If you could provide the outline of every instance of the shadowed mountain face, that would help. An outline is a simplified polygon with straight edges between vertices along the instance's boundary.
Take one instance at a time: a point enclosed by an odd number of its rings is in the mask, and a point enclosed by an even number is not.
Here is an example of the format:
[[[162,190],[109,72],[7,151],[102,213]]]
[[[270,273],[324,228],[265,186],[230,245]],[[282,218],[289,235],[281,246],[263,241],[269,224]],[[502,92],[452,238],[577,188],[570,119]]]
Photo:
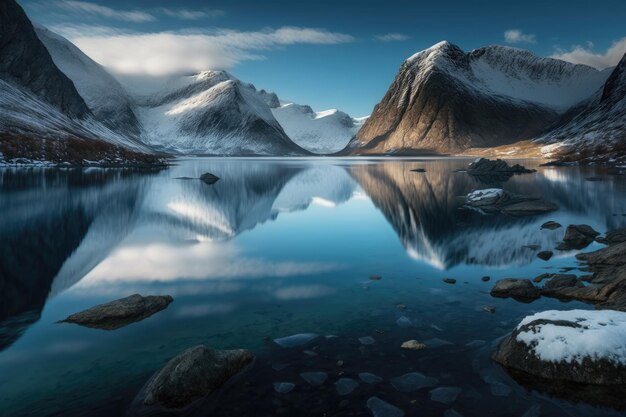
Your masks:
[[[87,106],[68,77],[56,67],[50,55],[35,33],[33,26],[21,7],[13,0],[3,0],[0,4],[0,79],[14,83],[25,88],[54,106],[66,115],[80,117],[87,115],[89,111]]]
[[[444,41],[430,48],[414,55],[403,63],[395,80],[368,120],[344,152],[350,154],[414,154],[427,152],[456,153],[471,147],[493,147],[536,137],[556,121],[567,109],[590,96],[601,87],[608,74],[588,67],[551,59],[537,57],[526,51],[498,46],[489,46],[466,53],[456,46]]]

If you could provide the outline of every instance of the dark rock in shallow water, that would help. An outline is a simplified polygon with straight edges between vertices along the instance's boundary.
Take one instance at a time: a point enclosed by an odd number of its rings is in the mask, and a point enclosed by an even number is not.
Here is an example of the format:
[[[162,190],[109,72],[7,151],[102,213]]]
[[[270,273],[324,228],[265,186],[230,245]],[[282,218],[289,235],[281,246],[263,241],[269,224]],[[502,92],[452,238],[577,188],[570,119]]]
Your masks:
[[[577,286],[582,287],[584,284],[580,283],[576,275],[570,274],[556,274],[544,285],[544,289],[550,289],[566,287],[575,287]]]
[[[553,252],[551,251],[542,251],[538,253],[537,252],[537,257],[545,261],[547,261],[552,258],[553,254]]]
[[[382,378],[372,373],[364,372],[358,374],[359,378],[362,381],[368,384],[375,384],[381,382],[382,382]]]
[[[551,277],[555,275],[556,274],[547,273],[543,273],[533,279],[533,280],[535,283],[539,283],[546,279]]]
[[[450,284],[454,284],[458,281],[456,279],[450,278],[444,278],[443,281],[445,283]]]
[[[608,245],[613,245],[619,243],[626,242],[626,228],[619,228],[621,229],[617,229],[607,232],[606,237],[606,241]]]
[[[541,229],[555,230],[562,227],[562,225],[561,224],[554,221],[548,221],[541,225]]]
[[[596,231],[590,226],[582,224],[583,225],[569,225],[566,230],[563,240],[557,247],[558,250],[579,250],[584,248],[591,244],[600,233]]]
[[[241,349],[237,350],[214,350],[200,344],[183,352],[169,361],[161,370],[154,374],[143,389],[141,395],[144,406],[159,406],[169,409],[183,408],[197,400],[204,397],[217,389],[233,376],[239,372],[252,361],[253,357],[249,351]]]
[[[328,374],[324,372],[304,372],[306,373],[301,373],[300,376],[308,383],[312,386],[317,386],[321,385],[327,380],[328,376]]]
[[[282,347],[290,348],[304,345],[318,338],[319,336],[318,334],[310,333],[302,333],[280,338],[274,339],[274,342]]]
[[[402,417],[405,415],[404,411],[393,405],[379,398],[374,396],[369,398],[366,403],[367,407],[370,411],[373,417]]]
[[[458,396],[462,391],[461,388],[455,387],[440,387],[430,391],[430,397],[432,401],[439,402],[445,404],[450,404],[455,401]]]
[[[343,396],[347,395],[351,393],[359,386],[358,382],[353,379],[349,378],[341,378],[335,383],[335,387],[338,395]]]
[[[509,297],[526,301],[530,301],[540,297],[540,292],[538,288],[534,286],[530,280],[526,279],[516,279],[509,278],[505,279],[502,279],[496,282],[490,293],[493,297],[505,298]]]
[[[216,183],[220,178],[210,173],[205,173],[200,176],[200,180],[209,185]]]
[[[486,282],[490,281],[490,277],[488,276],[483,276],[481,279],[481,281]]]
[[[469,164],[467,171],[469,174],[478,176],[483,175],[487,175],[496,173],[501,174],[510,174],[510,175],[536,172],[536,170],[527,169],[524,167],[518,164],[511,166],[510,167],[506,161],[499,159],[495,160],[491,160],[484,158],[480,158]]]
[[[363,345],[371,345],[375,343],[375,339],[373,337],[369,336],[363,336],[365,337],[360,337],[358,338],[359,342]]]
[[[411,172],[422,173],[426,172],[426,170],[422,168],[415,168],[410,170]]]
[[[434,386],[438,383],[438,379],[427,376],[420,373],[415,372],[411,372],[395,378],[391,378],[391,383],[394,388],[401,392],[410,392],[418,390],[422,388],[426,388]]]
[[[124,298],[96,306],[69,316],[60,322],[74,323],[82,326],[107,330],[114,330],[144,319],[166,308],[174,300],[170,295],[160,296],[148,296],[144,297],[138,294],[135,294]]]
[[[278,382],[273,384],[274,388],[274,390],[278,393],[282,394],[286,394],[290,392],[295,388],[295,384],[288,382]]]

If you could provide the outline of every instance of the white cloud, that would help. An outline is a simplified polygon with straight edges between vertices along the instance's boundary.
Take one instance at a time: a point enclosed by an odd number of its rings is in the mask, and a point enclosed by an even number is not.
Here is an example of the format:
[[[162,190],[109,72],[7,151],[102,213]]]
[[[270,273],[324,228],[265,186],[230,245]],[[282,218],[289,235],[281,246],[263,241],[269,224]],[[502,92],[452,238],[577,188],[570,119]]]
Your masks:
[[[164,8],[159,9],[162,13],[168,16],[184,20],[196,20],[208,18],[214,18],[223,16],[224,12],[221,10],[214,9],[216,10],[207,9],[201,10],[179,9]]]
[[[377,35],[376,34],[375,39],[384,42],[405,41],[411,38],[410,37],[410,36],[398,33],[386,33],[388,34],[383,34]]]
[[[616,65],[624,55],[626,52],[626,37],[625,37],[615,42],[604,52],[597,53],[593,51],[593,45],[590,41],[586,46],[576,45],[570,51],[559,50],[551,57],[574,63],[588,65],[598,69],[602,69]]]
[[[81,1],[69,0],[58,0],[55,4],[62,9],[73,12],[87,15],[98,16],[113,19],[132,22],[146,22],[155,21],[156,17],[153,15],[144,11],[134,10],[136,11],[128,11],[116,10],[112,8],[94,3]]]
[[[74,25],[53,28],[67,37],[90,57],[119,75],[141,75],[162,76],[194,72],[212,69],[228,69],[243,61],[265,59],[259,52],[297,44],[308,44],[327,45],[351,42],[355,39],[350,35],[312,28],[284,27],[272,30],[244,32],[231,30],[217,30],[212,32],[187,30],[182,32],[132,33],[111,29],[107,32],[101,27],[95,35],[91,27]]]
[[[512,29],[504,32],[504,36],[505,42],[512,44],[521,43],[536,43],[536,38],[534,34],[525,34],[522,30],[516,29]]]

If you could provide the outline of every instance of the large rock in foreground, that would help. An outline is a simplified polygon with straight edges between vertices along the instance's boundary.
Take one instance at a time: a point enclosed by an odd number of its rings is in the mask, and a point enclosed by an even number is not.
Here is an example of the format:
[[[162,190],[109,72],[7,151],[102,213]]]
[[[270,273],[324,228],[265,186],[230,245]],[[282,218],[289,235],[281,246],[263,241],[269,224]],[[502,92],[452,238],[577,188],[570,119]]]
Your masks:
[[[575,310],[567,311],[550,310],[526,317],[518,326],[510,336],[506,337],[492,357],[497,362],[509,368],[546,379],[567,381],[585,384],[608,385],[619,385],[626,384],[626,313],[608,310],[598,311]]]
[[[114,330],[144,319],[166,308],[174,300],[170,295],[160,296],[148,296],[144,297],[138,294],[135,294],[124,298],[96,306],[80,312],[71,315],[61,322],[73,323],[87,327],[108,330]]]
[[[214,350],[203,345],[199,345],[186,350],[172,359],[160,370],[152,376],[140,394],[144,406],[160,406],[170,409],[182,408],[209,394],[221,386],[229,379],[240,371],[253,360],[253,355],[248,351],[243,349],[231,350]]]
[[[590,226],[582,224],[580,225],[569,225],[566,230],[563,240],[556,248],[560,250],[577,250],[582,249],[591,244],[600,233],[595,230]]]

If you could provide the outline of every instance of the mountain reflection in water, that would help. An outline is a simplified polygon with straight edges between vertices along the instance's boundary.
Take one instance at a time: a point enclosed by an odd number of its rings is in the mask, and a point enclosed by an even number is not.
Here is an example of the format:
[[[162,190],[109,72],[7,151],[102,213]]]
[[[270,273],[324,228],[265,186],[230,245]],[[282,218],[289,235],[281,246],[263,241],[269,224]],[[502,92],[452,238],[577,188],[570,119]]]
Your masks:
[[[351,338],[372,334],[382,349],[391,348],[408,332],[418,340],[447,338],[462,355],[455,355],[454,369],[443,370],[451,360],[444,355],[429,353],[436,361],[419,372],[447,372],[453,384],[484,384],[471,370],[470,348],[462,348],[471,340],[493,341],[504,334],[532,309],[558,308],[558,300],[540,299],[531,305],[489,298],[490,283],[481,282],[481,275],[533,277],[549,268],[576,266],[572,253],[558,252],[549,263],[539,260],[526,244],[552,250],[563,236],[564,229],[540,230],[540,224],[552,219],[564,225],[585,223],[602,232],[625,225],[626,182],[597,168],[539,168],[537,173],[511,177],[499,185],[457,171],[470,161],[463,159],[384,160],[378,159],[329,159],[197,158],[177,161],[170,169],[154,172],[96,169],[0,169],[0,356],[0,402],[16,414],[66,414],[68,407],[85,416],[91,407],[104,406],[111,395],[122,395],[124,405],[152,372],[177,353],[194,344],[205,343],[218,348],[250,348],[266,366],[282,353],[270,349],[264,340],[302,332],[343,335],[348,347]],[[175,301],[165,310],[141,322],[109,333],[54,323],[75,311],[132,294],[171,294]],[[559,205],[560,209],[550,214],[518,218],[502,215],[486,216],[463,208],[464,196],[473,190],[498,185],[513,193],[536,196]],[[386,368],[407,369],[400,358],[369,370],[384,373]],[[221,179],[209,186],[196,178],[209,171]],[[251,378],[261,384],[268,378],[261,365]],[[498,314],[487,314],[481,309],[488,304],[497,306]],[[457,285],[442,284],[443,277],[455,277]],[[383,280],[373,282],[367,277],[379,273]],[[590,176],[601,176],[605,181],[587,182]],[[525,394],[515,394],[516,401],[527,401]],[[591,308],[578,302],[567,308]],[[485,405],[503,406],[493,398]],[[414,168],[425,168],[425,173],[410,172]],[[531,168],[537,163],[522,161]]]

